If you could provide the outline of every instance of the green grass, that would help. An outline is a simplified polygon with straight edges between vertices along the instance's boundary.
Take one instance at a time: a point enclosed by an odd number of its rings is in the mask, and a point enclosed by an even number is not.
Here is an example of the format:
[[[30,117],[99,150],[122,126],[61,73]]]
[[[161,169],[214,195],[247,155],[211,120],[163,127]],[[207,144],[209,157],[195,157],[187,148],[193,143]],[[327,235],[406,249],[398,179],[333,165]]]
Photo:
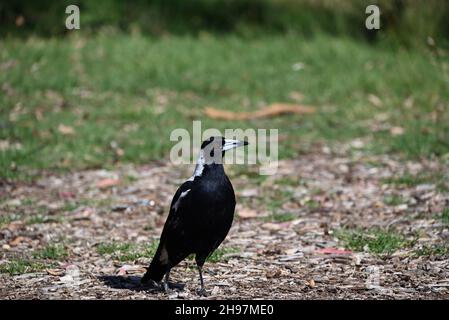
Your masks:
[[[5,146],[0,152],[0,178],[10,180],[30,179],[43,170],[59,171],[113,166],[117,163],[144,163],[167,156],[174,143],[169,140],[172,129],[180,128],[192,129],[192,119],[202,119],[202,128],[278,128],[282,139],[278,150],[281,158],[293,157],[304,151],[305,146],[318,142],[349,141],[356,138],[366,138],[366,152],[395,153],[414,158],[446,155],[449,151],[449,113],[445,112],[449,98],[447,87],[447,52],[437,60],[429,51],[396,49],[381,45],[373,46],[353,39],[319,36],[308,38],[287,35],[261,36],[251,39],[228,36],[203,35],[198,37],[176,36],[156,38],[115,34],[111,36],[101,33],[92,37],[76,36],[60,39],[31,38],[26,41],[12,38],[2,41],[0,65],[7,66],[0,73],[0,85],[4,88],[0,98],[0,138]],[[237,111],[250,111],[273,102],[294,102],[292,92],[301,92],[304,96],[302,103],[316,106],[317,112],[312,115],[295,115],[248,121],[231,121],[213,120],[202,116],[202,107],[208,106]],[[388,129],[372,130],[374,124],[404,127],[404,134],[392,136]],[[375,95],[382,103],[370,103],[370,95]],[[300,62],[305,68],[297,71],[292,66]],[[61,125],[72,128],[72,134],[60,129]]]
[[[268,193],[264,194],[259,200],[262,206],[272,213],[276,213],[281,210],[283,205],[287,202],[291,200],[293,196],[293,191],[282,188],[277,189],[269,189]]]
[[[321,206],[319,202],[312,199],[310,200],[308,200],[306,204],[311,210],[315,210],[320,208]]]
[[[158,242],[156,241],[151,244],[147,245],[139,245],[132,243],[122,243],[116,242],[100,243],[97,247],[97,252],[101,255],[110,255],[112,258],[122,262],[130,261],[134,261],[140,258],[144,257],[148,258],[152,258],[157,250]],[[232,248],[219,248],[208,257],[207,261],[214,263],[220,261],[226,261],[225,256],[227,254],[239,252],[238,249]],[[189,259],[193,259],[192,257]]]
[[[207,257],[206,261],[211,263],[224,262],[229,261],[227,260],[231,257],[229,255],[240,252],[240,248],[230,247],[218,247],[212,254]],[[187,260],[194,261],[195,257],[195,255],[194,254],[187,256]]]
[[[241,251],[237,248],[231,247],[222,247],[224,248],[219,248],[214,251],[207,259],[206,261],[212,263],[222,262],[226,262],[228,259],[227,255],[235,253],[239,253]]]
[[[449,246],[445,245],[434,245],[432,246],[423,246],[422,248],[415,250],[415,254],[418,256],[427,256],[427,257],[431,256],[444,257],[449,256]]]
[[[300,185],[301,185],[301,181],[298,179],[294,179],[286,177],[282,177],[284,178],[277,179],[275,182],[276,185],[288,186],[292,187],[296,187]]]
[[[35,202],[35,200],[30,198],[26,198],[22,200],[21,199],[21,204],[25,206],[32,206]]]
[[[49,222],[49,217],[47,216],[42,215],[38,214],[39,215],[34,215],[26,219],[27,224],[31,225],[34,224],[39,224]]]
[[[139,245],[132,243],[126,243],[111,242],[107,243],[100,243],[97,247],[97,252],[101,255],[110,255],[114,259],[121,261],[134,261],[142,257],[152,258],[157,250],[158,243],[154,242],[148,245]]]
[[[62,211],[69,212],[73,211],[78,208],[79,205],[77,203],[73,202],[66,201],[64,204],[63,208],[62,206]]]
[[[416,176],[407,174],[405,175],[396,177],[386,178],[381,181],[386,184],[401,185],[409,186],[414,186],[428,182],[428,181],[429,180],[422,176]]]
[[[52,216],[40,214],[34,214],[36,215],[32,215],[25,219],[26,223],[29,225],[47,223],[54,222],[59,223],[63,221],[65,219],[61,216]]]
[[[7,225],[12,222],[20,219],[21,217],[20,215],[16,214],[10,214],[2,213],[2,215],[0,215],[0,228],[1,228]]]
[[[4,214],[0,216],[0,228],[5,226],[14,221],[23,219],[24,222],[29,225],[45,223],[54,222],[62,222],[64,218],[60,216],[53,216],[47,215],[40,213],[34,213],[29,215],[25,215],[23,213],[19,214]],[[36,209],[40,212],[46,212],[48,208],[40,207]]]
[[[140,258],[144,257],[148,258],[152,258],[157,250],[158,242],[154,242],[149,245],[139,245],[132,243],[126,243],[110,242],[108,243],[100,243],[97,247],[97,252],[101,255],[110,255],[112,258],[122,262],[129,261],[134,261]],[[219,248],[208,257],[207,261],[214,263],[221,261],[226,261],[226,255],[239,252],[239,250],[235,248]],[[192,261],[193,256],[188,258]]]
[[[55,260],[59,260],[63,259],[68,256],[68,252],[66,247],[62,244],[50,244],[43,248],[34,252],[33,257],[38,259]]]
[[[343,229],[335,231],[337,238],[344,243],[345,247],[352,250],[361,252],[366,250],[369,252],[376,254],[390,254],[395,252],[396,250],[410,246],[411,242],[407,240],[401,235],[393,231],[389,230],[372,229],[370,230],[351,230]]]
[[[0,273],[7,273],[10,275],[17,275],[36,272],[44,270],[47,267],[44,264],[27,260],[25,259],[16,259],[6,263],[0,264]]]
[[[422,184],[435,184],[437,190],[442,191],[440,192],[445,192],[449,191],[447,183],[448,176],[443,171],[439,174],[434,174],[436,173],[430,174],[422,173],[417,175],[413,175],[408,173],[400,176],[396,176],[382,179],[382,183],[389,184],[398,186],[402,186],[413,187]]]
[[[402,196],[393,194],[394,195],[388,195],[384,197],[384,203],[390,206],[396,206],[404,203],[404,200]]]
[[[294,219],[298,217],[295,214],[291,213],[274,213],[264,218],[265,221],[282,222],[286,222],[294,220]]]
[[[444,208],[442,212],[440,217],[442,222],[447,225],[449,225],[449,208]]]

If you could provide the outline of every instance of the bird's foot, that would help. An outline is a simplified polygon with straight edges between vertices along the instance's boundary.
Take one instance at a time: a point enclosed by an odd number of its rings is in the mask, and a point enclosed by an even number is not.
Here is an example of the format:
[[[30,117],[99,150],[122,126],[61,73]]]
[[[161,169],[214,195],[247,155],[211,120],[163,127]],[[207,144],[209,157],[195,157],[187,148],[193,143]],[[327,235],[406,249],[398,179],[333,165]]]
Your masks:
[[[171,293],[171,289],[169,287],[168,283],[164,282],[161,286],[161,290],[164,291],[165,291],[166,294],[170,294]]]
[[[181,283],[175,283],[169,282],[168,284],[169,288],[178,290],[183,291],[185,287],[185,284]]]
[[[151,288],[156,288],[160,287],[158,283],[150,279],[150,280],[145,281],[141,281],[140,284],[141,286]]]
[[[197,290],[197,293],[199,296],[206,297],[210,295],[205,289],[206,288],[201,288]]]
[[[168,294],[175,290],[176,291],[183,291],[185,287],[185,284],[179,283],[174,283],[170,282],[168,283],[161,283],[159,286],[160,290],[163,291]]]

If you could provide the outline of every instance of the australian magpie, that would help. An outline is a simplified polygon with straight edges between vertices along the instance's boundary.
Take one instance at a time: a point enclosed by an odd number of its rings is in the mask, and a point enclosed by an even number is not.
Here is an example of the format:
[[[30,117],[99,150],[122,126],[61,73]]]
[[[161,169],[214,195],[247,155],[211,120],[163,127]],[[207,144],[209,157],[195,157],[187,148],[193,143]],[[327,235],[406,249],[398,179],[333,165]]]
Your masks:
[[[158,248],[148,269],[142,279],[142,284],[151,280],[159,282],[164,278],[163,284],[165,291],[168,291],[168,283],[170,270],[191,254],[195,254],[195,260],[198,267],[201,289],[197,292],[201,295],[206,295],[202,273],[202,268],[207,258],[221,243],[229,232],[233,219],[236,202],[233,187],[225,172],[222,164],[225,151],[248,144],[247,142],[228,139],[221,137],[212,137],[203,141],[193,176],[181,185],[176,192],[170,206],[170,211],[162,231]]]

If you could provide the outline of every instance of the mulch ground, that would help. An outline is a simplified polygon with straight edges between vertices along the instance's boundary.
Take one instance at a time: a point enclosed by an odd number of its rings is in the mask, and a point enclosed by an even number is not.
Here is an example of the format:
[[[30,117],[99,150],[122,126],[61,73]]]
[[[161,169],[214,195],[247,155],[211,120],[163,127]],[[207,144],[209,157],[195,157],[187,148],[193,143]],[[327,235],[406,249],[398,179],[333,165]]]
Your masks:
[[[237,197],[236,219],[223,247],[230,248],[218,262],[208,262],[205,266],[205,280],[210,296],[202,299],[239,299],[262,298],[287,299],[449,299],[449,257],[445,255],[419,255],[415,252],[424,246],[444,245],[449,238],[449,226],[437,217],[449,203],[449,194],[428,183],[408,186],[386,184],[384,179],[405,174],[444,173],[448,168],[437,162],[402,162],[391,157],[358,155],[348,157],[323,151],[280,162],[277,175],[258,180],[241,168],[228,167]],[[33,184],[2,185],[1,190],[3,201],[0,207],[1,215],[16,215],[20,217],[2,225],[0,232],[0,266],[16,259],[33,259],[33,253],[52,243],[63,243],[67,249],[66,256],[39,270],[16,275],[0,274],[0,299],[197,299],[198,275],[192,261],[186,261],[173,270],[171,277],[173,282],[186,284],[183,291],[174,290],[170,295],[140,285],[139,280],[152,257],[144,256],[128,261],[117,260],[112,254],[99,254],[99,244],[115,242],[142,245],[158,240],[171,199],[178,185],[191,175],[190,168],[155,163],[141,167],[123,166],[114,171],[92,170],[60,175],[48,174]],[[412,244],[389,254],[377,254],[364,250],[357,252],[348,249],[336,238],[335,231],[342,228],[367,229],[375,227],[394,230],[406,239],[413,239]],[[289,194],[280,204],[279,211],[293,214],[294,218],[285,222],[268,221],[267,200],[285,192]],[[38,211],[46,218],[42,221],[28,222]],[[399,202],[385,204],[385,197],[401,197]],[[72,208],[66,203],[76,203]]]

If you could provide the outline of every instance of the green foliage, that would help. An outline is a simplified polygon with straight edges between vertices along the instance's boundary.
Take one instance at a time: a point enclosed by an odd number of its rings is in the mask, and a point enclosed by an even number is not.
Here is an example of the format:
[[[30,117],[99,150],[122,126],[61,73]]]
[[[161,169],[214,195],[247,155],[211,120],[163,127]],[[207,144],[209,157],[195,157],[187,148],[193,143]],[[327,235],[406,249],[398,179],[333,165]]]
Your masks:
[[[422,248],[415,250],[415,254],[418,256],[424,256],[428,257],[432,256],[439,257],[445,257],[449,256],[449,246],[445,245],[435,245],[431,246],[423,246]]]
[[[406,240],[402,235],[398,234],[393,231],[389,230],[374,229],[368,230],[351,230],[343,229],[336,231],[335,234],[339,240],[343,242],[345,246],[349,249],[357,251],[364,251],[366,250],[372,253],[379,254],[390,254],[399,249],[409,246],[411,242]]]
[[[37,251],[33,254],[34,258],[42,259],[55,260],[60,260],[68,256],[68,253],[66,247],[62,244],[50,244],[42,249]]]
[[[50,220],[48,216],[43,216],[45,215],[36,214],[38,215],[33,215],[26,219],[27,224],[31,225],[34,224],[39,224],[49,222]]]
[[[7,273],[10,275],[18,275],[27,273],[31,273],[40,271],[46,268],[44,264],[31,261],[23,259],[16,259],[14,260],[0,264],[0,273]]]
[[[383,179],[383,182],[387,184],[402,185],[404,185],[410,187],[410,186],[414,186],[425,183],[428,181],[425,177],[421,176],[415,176],[407,174],[405,175],[396,177],[388,178]]]
[[[366,152],[398,153],[411,158],[443,156],[449,152],[449,113],[443,111],[448,100],[446,58],[441,55],[439,63],[432,52],[398,50],[384,46],[374,47],[365,43],[348,39],[320,36],[310,39],[293,36],[263,36],[249,40],[234,36],[220,36],[147,38],[142,36],[108,35],[101,34],[93,37],[71,37],[67,39],[49,39],[33,38],[25,42],[14,39],[3,40],[0,65],[11,65],[0,73],[0,82],[8,93],[0,95],[0,139],[10,146],[0,151],[0,178],[8,180],[23,180],[45,169],[58,171],[111,166],[117,163],[143,163],[166,156],[173,144],[168,138],[174,128],[192,129],[192,118],[201,118],[203,128],[277,128],[283,137],[279,146],[279,158],[295,157],[308,145],[318,142],[348,141],[361,137],[367,138]],[[250,111],[272,102],[295,102],[291,97],[292,91],[304,94],[304,104],[316,105],[317,113],[248,121],[222,121],[202,117],[202,108],[209,105],[233,111]],[[403,127],[405,133],[393,137],[388,130],[371,130],[370,124],[374,125],[378,114],[385,115],[382,125]],[[376,95],[382,103],[373,107],[370,95]],[[305,66],[301,71],[294,70],[293,65],[300,62]],[[72,127],[73,133],[64,133],[60,126]]]
[[[218,247],[211,255],[207,256],[209,257],[205,260],[210,263],[225,262],[229,259],[230,255],[241,252],[240,251],[240,249],[232,247]],[[188,260],[193,261],[196,255],[192,254],[187,257]]]
[[[7,214],[3,212],[2,212],[0,216],[0,228],[1,228],[7,225],[13,221],[21,219],[20,218],[20,216],[16,214]]]
[[[412,175],[407,173],[401,176],[398,176],[382,179],[382,182],[386,184],[390,184],[394,185],[411,187],[416,186],[422,184],[435,184],[437,190],[444,192],[448,191],[447,181],[448,177],[443,171],[439,174],[435,174],[429,175],[430,174],[423,173],[416,175]]]
[[[441,215],[441,219],[444,224],[449,225],[449,208],[445,208],[442,212]]]
[[[392,194],[393,195],[389,195],[385,196],[384,201],[384,203],[390,206],[397,206],[404,203],[404,199],[400,195]]]
[[[75,3],[80,7],[81,17],[81,31],[85,33],[96,32],[103,30],[118,30],[131,33],[142,33],[154,35],[178,34],[185,35],[200,35],[206,32],[218,34],[235,33],[243,36],[273,33],[292,33],[309,36],[319,33],[350,36],[360,39],[393,39],[402,43],[424,42],[428,36],[438,39],[447,39],[449,35],[445,18],[449,12],[449,4],[440,0],[400,0],[396,1],[380,0],[376,2],[381,11],[381,32],[370,32],[364,27],[366,17],[365,8],[373,2],[365,0],[312,1],[308,0],[193,0],[189,1],[177,0],[140,0],[129,2],[117,0],[79,0]],[[0,5],[0,33],[5,34],[19,34],[36,33],[42,35],[62,36],[69,33],[64,26],[66,6],[74,3],[68,0],[55,1],[46,0],[37,2],[23,1],[8,1]],[[25,19],[23,25],[17,26],[16,22],[19,15]]]
[[[299,179],[294,179],[286,177],[282,177],[284,178],[277,179],[275,182],[275,184],[285,186],[297,187],[298,186],[302,183],[301,182]]]
[[[207,259],[208,262],[213,263],[221,262],[225,262],[229,259],[228,255],[241,252],[240,251],[240,249],[231,247],[222,247],[224,248],[219,248],[214,251]]]
[[[295,214],[291,213],[272,213],[272,214],[264,218],[265,221],[284,222],[287,222],[293,220],[298,217]]]
[[[107,243],[100,243],[97,247],[97,252],[101,255],[110,255],[114,259],[121,261],[134,261],[142,257],[152,258],[157,250],[158,242],[154,242],[148,245],[139,245],[132,243],[128,243],[111,242]]]

